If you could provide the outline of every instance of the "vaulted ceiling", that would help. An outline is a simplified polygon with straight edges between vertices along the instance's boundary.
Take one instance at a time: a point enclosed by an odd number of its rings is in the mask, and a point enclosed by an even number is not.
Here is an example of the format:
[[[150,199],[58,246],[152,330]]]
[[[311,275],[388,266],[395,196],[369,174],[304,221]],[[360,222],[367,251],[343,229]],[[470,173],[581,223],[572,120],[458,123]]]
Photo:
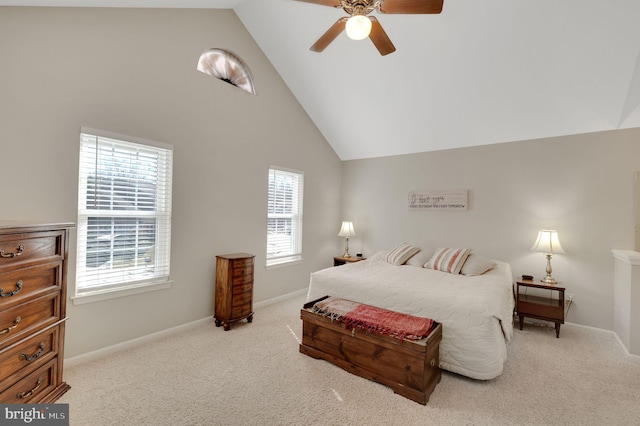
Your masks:
[[[375,157],[635,127],[640,127],[640,0],[445,0],[442,13],[437,15],[394,15],[374,13],[397,48],[397,52],[381,57],[370,40],[354,41],[342,34],[320,54],[308,49],[336,20],[345,15],[342,10],[291,0],[0,0],[0,5],[233,8],[238,16],[338,155],[344,160]]]

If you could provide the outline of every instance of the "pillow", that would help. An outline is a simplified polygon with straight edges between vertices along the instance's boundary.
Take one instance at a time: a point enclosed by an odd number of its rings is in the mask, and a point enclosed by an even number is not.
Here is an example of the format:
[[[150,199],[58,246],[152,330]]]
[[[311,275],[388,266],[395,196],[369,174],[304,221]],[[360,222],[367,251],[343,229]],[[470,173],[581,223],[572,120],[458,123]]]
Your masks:
[[[386,255],[385,260],[389,263],[396,266],[404,264],[406,262],[420,250],[420,248],[409,245],[405,243],[401,243],[393,249]]]
[[[405,264],[408,265],[422,268],[427,262],[431,257],[433,253],[433,250],[422,250],[416,254],[409,259]]]
[[[465,262],[461,269],[460,273],[467,276],[472,276],[481,275],[498,265],[493,260],[475,253],[471,253]]]
[[[471,249],[440,248],[439,248],[430,259],[425,266],[426,268],[455,274],[459,274],[462,267],[470,253]]]

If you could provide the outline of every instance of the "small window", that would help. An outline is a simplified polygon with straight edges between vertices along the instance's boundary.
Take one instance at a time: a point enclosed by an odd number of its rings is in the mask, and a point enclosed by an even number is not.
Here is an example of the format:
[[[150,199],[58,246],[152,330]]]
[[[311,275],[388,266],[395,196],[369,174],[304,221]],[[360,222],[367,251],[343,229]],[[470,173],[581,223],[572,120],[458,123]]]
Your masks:
[[[302,259],[303,183],[304,179],[304,173],[280,168],[270,167],[268,178],[268,211],[266,267],[303,260]]]
[[[136,140],[127,136],[110,135],[105,132],[83,128],[80,139],[80,150],[77,240],[76,296],[148,285],[169,280],[171,219],[172,147],[151,142]]]

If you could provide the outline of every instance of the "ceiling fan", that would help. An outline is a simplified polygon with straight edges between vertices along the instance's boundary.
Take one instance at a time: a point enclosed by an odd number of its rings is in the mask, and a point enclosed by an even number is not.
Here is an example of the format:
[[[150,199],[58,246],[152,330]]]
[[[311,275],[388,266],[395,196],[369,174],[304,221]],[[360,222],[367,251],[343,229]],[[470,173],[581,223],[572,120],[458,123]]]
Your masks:
[[[297,0],[300,1],[338,8],[342,8],[349,16],[342,17],[319,38],[310,50],[317,52],[321,52],[339,35],[345,30],[350,38],[359,40],[369,37],[382,56],[396,51],[395,47],[377,19],[369,14],[376,10],[380,13],[389,14],[441,14],[444,0]]]

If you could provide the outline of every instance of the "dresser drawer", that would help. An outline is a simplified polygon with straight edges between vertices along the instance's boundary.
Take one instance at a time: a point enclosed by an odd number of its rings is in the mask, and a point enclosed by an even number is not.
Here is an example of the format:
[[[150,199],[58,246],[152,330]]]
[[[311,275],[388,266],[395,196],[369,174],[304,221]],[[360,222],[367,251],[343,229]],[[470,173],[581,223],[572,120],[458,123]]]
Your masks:
[[[251,276],[253,275],[253,266],[246,266],[238,268],[233,268],[232,275],[234,279],[238,277],[242,277]]]
[[[236,294],[233,295],[232,306],[235,307],[247,304],[251,305],[252,295],[252,291]]]
[[[53,293],[0,312],[0,348],[3,348],[43,328],[56,322],[60,319],[60,293]]]
[[[60,326],[58,326],[48,328],[30,338],[21,341],[1,351],[0,352],[0,383],[2,383],[11,376],[23,376],[25,371],[28,371],[34,367],[45,362],[57,353]]]
[[[236,307],[233,307],[231,311],[232,315],[232,318],[240,318],[245,317],[251,313],[251,307],[250,303],[245,305]]]
[[[253,282],[249,282],[245,284],[235,284],[233,285],[233,289],[232,291],[234,296],[243,293],[247,293],[251,294],[253,289]]]
[[[32,261],[51,260],[63,260],[65,252],[64,242],[65,231],[60,231],[40,232],[0,235],[0,269],[7,267],[15,268],[20,264]]]
[[[49,291],[61,289],[62,277],[62,262],[60,261],[13,270],[9,272],[0,273],[0,308],[3,310]]]
[[[253,275],[252,273],[247,275],[234,276],[231,281],[234,286],[236,285],[240,285],[250,283],[254,282],[253,281]]]
[[[233,259],[232,262],[232,267],[235,268],[241,268],[247,266],[253,266],[254,261],[254,257],[246,257],[248,258],[237,259]]]
[[[54,390],[58,379],[57,358],[56,357],[6,389],[0,392],[0,401],[7,404],[17,404],[36,403],[46,396]]]

